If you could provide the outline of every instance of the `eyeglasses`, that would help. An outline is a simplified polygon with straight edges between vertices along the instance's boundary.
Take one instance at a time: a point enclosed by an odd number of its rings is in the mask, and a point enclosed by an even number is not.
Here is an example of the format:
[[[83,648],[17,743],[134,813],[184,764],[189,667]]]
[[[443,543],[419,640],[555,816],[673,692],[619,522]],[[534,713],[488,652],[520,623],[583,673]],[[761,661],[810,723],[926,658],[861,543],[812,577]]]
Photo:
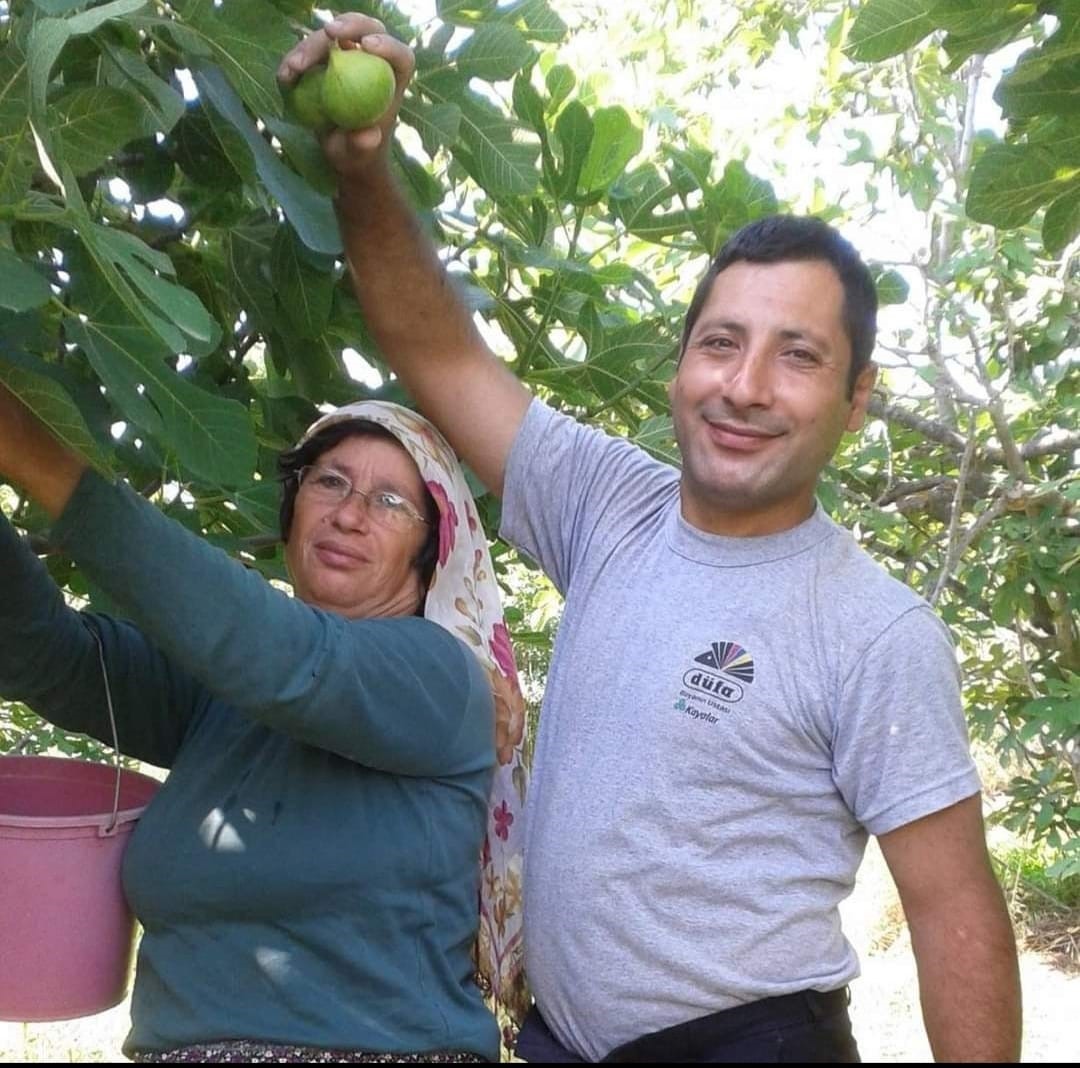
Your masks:
[[[359,496],[363,501],[372,520],[387,528],[403,533],[414,523],[427,524],[428,520],[421,516],[412,504],[399,494],[390,490],[363,491],[355,488],[349,478],[338,471],[319,465],[308,465],[298,471],[299,487],[312,499],[326,504],[339,505],[353,495]]]

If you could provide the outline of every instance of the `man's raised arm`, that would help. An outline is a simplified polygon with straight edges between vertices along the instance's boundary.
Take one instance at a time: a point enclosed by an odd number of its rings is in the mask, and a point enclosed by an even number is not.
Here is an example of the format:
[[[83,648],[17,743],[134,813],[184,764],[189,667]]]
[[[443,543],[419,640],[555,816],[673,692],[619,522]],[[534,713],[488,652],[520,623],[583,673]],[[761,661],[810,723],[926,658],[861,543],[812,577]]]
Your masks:
[[[304,39],[283,58],[278,78],[288,85],[307,69],[324,62],[334,41],[352,44],[387,60],[394,68],[397,86],[394,103],[378,125],[349,133],[335,128],[324,137],[323,148],[339,179],[337,210],[357,298],[374,339],[423,412],[442,430],[452,445],[491,491],[501,495],[508,454],[532,396],[486,345],[418,220],[392,175],[389,160],[391,137],[404,91],[415,66],[412,51],[387,33],[377,20],[358,14],[342,15]]]

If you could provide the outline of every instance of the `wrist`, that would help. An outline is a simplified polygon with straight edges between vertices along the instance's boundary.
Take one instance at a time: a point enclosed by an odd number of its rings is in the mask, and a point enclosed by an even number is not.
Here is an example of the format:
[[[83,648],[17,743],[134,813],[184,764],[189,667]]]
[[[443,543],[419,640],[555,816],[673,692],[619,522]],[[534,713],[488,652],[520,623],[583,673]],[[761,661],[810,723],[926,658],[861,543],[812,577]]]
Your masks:
[[[374,162],[362,170],[339,174],[336,194],[333,198],[335,209],[339,217],[347,219],[363,219],[369,217],[377,204],[385,202],[386,194],[394,189],[394,180],[387,162]]]

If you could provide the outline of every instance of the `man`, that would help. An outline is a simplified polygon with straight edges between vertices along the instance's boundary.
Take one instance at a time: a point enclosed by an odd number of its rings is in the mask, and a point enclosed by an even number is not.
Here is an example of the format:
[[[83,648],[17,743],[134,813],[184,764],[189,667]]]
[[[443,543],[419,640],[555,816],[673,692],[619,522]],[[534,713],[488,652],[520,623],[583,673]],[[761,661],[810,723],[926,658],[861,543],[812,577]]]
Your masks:
[[[527,816],[525,913],[526,967],[537,1005],[518,1042],[519,1055],[543,1060],[857,1060],[846,1010],[846,985],[858,972],[856,957],[840,931],[837,905],[851,890],[868,832],[877,835],[901,895],[918,964],[924,1020],[939,1060],[1011,1060],[1019,1056],[1020,1010],[1015,944],[986,851],[977,778],[968,751],[952,649],[945,629],[923,600],[887,576],[815,505],[815,483],[845,432],[860,428],[872,388],[876,300],[870,276],[850,245],[817,220],[778,218],[751,225],[722,249],[691,304],[670,397],[684,465],[681,473],[543,406],[488,350],[389,174],[393,113],[376,128],[327,136],[323,147],[339,174],[339,215],[359,298],[372,334],[412,394],[490,489],[504,497],[503,534],[542,564],[566,599],[542,714]],[[284,59],[280,75],[286,82],[324,57],[331,38],[355,40],[396,67],[399,99],[412,71],[412,55],[374,20],[351,14],[309,37]]]

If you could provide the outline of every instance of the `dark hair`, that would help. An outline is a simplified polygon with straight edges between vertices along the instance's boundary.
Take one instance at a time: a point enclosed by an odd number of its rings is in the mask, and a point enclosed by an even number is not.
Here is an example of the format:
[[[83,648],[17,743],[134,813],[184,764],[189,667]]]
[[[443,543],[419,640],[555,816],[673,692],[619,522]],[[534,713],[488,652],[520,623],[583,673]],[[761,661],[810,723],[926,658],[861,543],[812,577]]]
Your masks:
[[[848,395],[852,394],[858,374],[868,365],[874,348],[878,302],[876,288],[872,275],[854,247],[833,228],[818,218],[787,215],[773,215],[756,220],[744,226],[728,239],[713,260],[695,292],[687,312],[680,348],[680,356],[685,349],[692,329],[718,275],[735,262],[774,263],[797,261],[824,261],[834,268],[843,286],[844,296],[842,311],[843,324],[851,346],[851,362],[848,379]]]
[[[404,448],[396,436],[386,428],[370,420],[357,418],[329,424],[300,445],[279,455],[278,469],[282,487],[282,496],[279,511],[279,523],[282,541],[288,541],[294,514],[296,497],[299,487],[299,473],[301,469],[316,462],[319,457],[349,437],[373,437],[386,439]],[[433,576],[438,556],[440,517],[438,507],[432,495],[425,486],[422,507],[427,524],[427,536],[413,562],[420,579],[422,595],[420,608],[417,614],[422,614],[423,601]]]

